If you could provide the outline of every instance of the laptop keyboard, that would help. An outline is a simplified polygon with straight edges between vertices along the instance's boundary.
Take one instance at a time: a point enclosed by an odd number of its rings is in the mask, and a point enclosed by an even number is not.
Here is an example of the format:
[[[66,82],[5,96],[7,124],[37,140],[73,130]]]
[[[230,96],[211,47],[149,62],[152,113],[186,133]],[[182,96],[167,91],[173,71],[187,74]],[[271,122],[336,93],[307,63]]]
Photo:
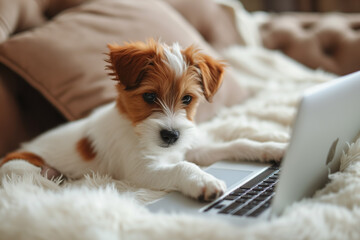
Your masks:
[[[271,201],[274,195],[274,190],[275,186],[278,181],[279,170],[278,166],[274,165],[275,166],[270,167],[260,174],[243,185],[238,188],[234,190],[224,197],[221,198],[204,210],[204,212],[215,211],[221,214],[228,214],[240,216],[244,216],[255,217],[259,215],[270,206]]]

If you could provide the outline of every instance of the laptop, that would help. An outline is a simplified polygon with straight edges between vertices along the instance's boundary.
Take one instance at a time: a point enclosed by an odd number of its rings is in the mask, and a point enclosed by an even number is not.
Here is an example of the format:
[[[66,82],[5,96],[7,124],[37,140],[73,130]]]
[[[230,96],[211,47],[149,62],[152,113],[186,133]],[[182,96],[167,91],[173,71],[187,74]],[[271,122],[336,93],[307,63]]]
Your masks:
[[[341,154],[346,148],[348,143],[354,141],[360,131],[360,111],[357,106],[360,101],[360,71],[316,86],[305,91],[299,104],[296,118],[293,123],[291,139],[287,150],[280,166],[274,163],[261,164],[263,163],[225,161],[217,162],[204,170],[227,183],[227,190],[223,196],[211,203],[202,203],[176,192],[168,193],[162,198],[146,206],[152,212],[190,213],[202,215],[206,217],[218,217],[241,223],[249,223],[256,219],[268,219],[272,217],[281,215],[286,208],[295,202],[307,197],[311,197],[314,193],[328,182],[328,173],[336,171],[339,167]]]

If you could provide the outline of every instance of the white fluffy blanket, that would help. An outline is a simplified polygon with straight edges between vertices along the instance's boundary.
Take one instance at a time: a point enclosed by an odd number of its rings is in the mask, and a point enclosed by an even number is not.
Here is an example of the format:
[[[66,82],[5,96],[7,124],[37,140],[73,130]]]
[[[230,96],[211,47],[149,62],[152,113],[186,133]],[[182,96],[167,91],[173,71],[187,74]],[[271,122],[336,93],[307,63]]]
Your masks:
[[[289,207],[281,217],[267,222],[261,222],[245,227],[236,226],[219,220],[213,220],[185,215],[152,214],[145,209],[143,204],[164,194],[146,189],[137,189],[125,182],[115,181],[105,176],[88,176],[84,179],[59,186],[54,182],[44,181],[42,177],[29,175],[21,176],[15,175],[2,179],[0,190],[0,239],[172,239],[360,239],[360,140],[350,145],[348,152],[343,154],[341,162],[343,171],[332,175],[330,183],[323,189],[317,192],[313,198],[303,200]],[[291,122],[296,112],[296,106],[300,93],[305,89],[316,84],[332,79],[335,76],[319,71],[314,71],[306,68],[279,53],[267,51],[258,46],[246,47],[236,46],[224,52],[224,56],[234,68],[242,86],[252,92],[251,97],[243,104],[222,110],[213,120],[198,126],[204,130],[209,131],[218,141],[232,141],[239,138],[261,139],[262,134],[271,132],[274,140],[282,142],[288,141],[291,128]],[[239,17],[244,17],[240,10]]]

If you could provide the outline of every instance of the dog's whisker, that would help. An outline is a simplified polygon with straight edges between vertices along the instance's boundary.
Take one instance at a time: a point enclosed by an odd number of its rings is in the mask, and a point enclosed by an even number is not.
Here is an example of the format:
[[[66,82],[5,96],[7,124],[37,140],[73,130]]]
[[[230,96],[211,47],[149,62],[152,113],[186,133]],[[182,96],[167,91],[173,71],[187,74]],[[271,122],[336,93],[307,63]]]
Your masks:
[[[175,114],[173,110],[171,109],[175,109],[173,107],[169,108],[161,99],[158,99],[158,102],[160,106],[161,106],[164,111],[165,115],[169,117],[169,118],[173,118]]]

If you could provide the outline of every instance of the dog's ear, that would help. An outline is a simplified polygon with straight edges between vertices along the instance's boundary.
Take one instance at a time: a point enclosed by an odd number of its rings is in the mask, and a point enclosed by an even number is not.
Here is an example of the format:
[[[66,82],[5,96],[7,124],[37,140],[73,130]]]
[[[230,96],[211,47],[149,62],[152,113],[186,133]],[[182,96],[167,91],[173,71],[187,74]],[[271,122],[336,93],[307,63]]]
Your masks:
[[[123,84],[125,90],[130,90],[136,88],[140,83],[144,76],[146,72],[146,68],[151,62],[151,60],[156,53],[155,49],[149,45],[141,42],[136,42],[134,43],[129,43],[123,46],[120,46],[116,44],[108,44],[109,51],[109,59],[105,61],[111,64],[106,67],[112,72],[108,74],[114,78],[112,79],[118,81],[122,86]]]
[[[199,60],[196,65],[200,69],[201,75],[201,82],[203,89],[204,95],[207,101],[211,102],[212,98],[217,91],[220,87],[222,83],[223,79],[225,64],[220,61],[218,61],[209,56],[204,54],[198,53],[199,55]]]

